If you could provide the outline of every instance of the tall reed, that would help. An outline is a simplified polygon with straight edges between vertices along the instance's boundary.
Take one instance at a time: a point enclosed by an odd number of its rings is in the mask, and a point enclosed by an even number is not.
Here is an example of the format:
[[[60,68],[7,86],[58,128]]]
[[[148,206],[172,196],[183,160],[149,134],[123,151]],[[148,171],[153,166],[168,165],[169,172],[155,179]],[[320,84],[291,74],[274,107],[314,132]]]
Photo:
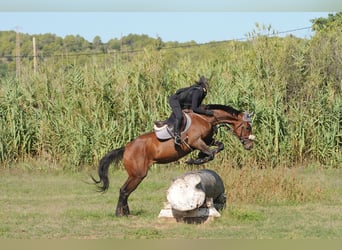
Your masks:
[[[141,134],[151,130],[153,121],[166,118],[169,114],[168,96],[179,88],[191,85],[201,74],[210,77],[210,90],[205,102],[226,104],[242,110],[255,111],[253,122],[253,129],[257,139],[252,153],[244,151],[239,142],[232,134],[223,130],[219,131],[218,137],[225,143],[225,149],[216,160],[234,167],[251,166],[270,168],[280,165],[293,166],[307,162],[316,161],[323,165],[334,167],[341,167],[342,121],[342,83],[340,67],[342,51],[341,34],[337,32],[328,37],[319,34],[310,40],[306,40],[289,37],[283,38],[258,36],[245,42],[231,42],[215,46],[160,51],[146,50],[142,53],[132,55],[102,56],[93,56],[89,58],[53,58],[40,62],[38,74],[34,75],[29,65],[24,65],[20,80],[10,76],[0,79],[0,161],[4,163],[34,157],[43,158],[49,161],[61,162],[67,168],[76,170],[88,166],[96,165],[100,157],[113,148],[120,147]]]

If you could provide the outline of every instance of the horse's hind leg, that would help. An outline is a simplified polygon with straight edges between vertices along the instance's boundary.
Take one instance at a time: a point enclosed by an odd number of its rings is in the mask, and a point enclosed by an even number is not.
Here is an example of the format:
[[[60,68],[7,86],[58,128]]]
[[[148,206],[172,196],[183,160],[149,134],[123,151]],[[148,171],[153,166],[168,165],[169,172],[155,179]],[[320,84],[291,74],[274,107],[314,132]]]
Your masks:
[[[145,140],[139,139],[140,140],[135,140],[125,146],[125,153],[123,157],[123,163],[127,172],[128,177],[126,181],[120,189],[120,193],[116,210],[116,216],[129,215],[130,213],[128,202],[128,198],[130,195],[138,186],[146,176],[150,165],[153,163],[149,156],[146,152],[147,151],[146,147],[149,145]]]
[[[142,177],[139,177],[129,176],[125,183],[124,184],[120,189],[120,193],[118,202],[116,210],[116,216],[121,216],[126,215],[127,217],[130,213],[129,207],[128,204],[128,198],[130,194],[134,191],[144,178],[146,175]]]

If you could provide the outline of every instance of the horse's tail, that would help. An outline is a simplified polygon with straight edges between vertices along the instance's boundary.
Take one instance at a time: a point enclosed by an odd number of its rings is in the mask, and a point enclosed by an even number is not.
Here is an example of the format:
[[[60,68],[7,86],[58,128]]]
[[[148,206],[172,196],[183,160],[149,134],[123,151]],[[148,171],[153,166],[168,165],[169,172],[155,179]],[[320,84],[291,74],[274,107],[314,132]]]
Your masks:
[[[96,180],[92,175],[91,177],[95,184],[101,184],[97,186],[100,192],[106,192],[109,187],[108,169],[110,165],[113,161],[117,162],[121,160],[123,158],[124,150],[125,152],[125,147],[121,147],[121,148],[116,149],[106,154],[100,161],[98,170],[99,180]]]

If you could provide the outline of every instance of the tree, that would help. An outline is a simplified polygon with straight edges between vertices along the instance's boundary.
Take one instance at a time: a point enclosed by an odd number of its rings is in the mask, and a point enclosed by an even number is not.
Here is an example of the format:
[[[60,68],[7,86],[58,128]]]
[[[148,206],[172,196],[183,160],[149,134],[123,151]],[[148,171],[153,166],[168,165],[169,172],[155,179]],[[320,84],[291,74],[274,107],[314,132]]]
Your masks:
[[[313,23],[312,28],[313,30],[317,32],[333,28],[337,28],[338,26],[341,30],[342,28],[342,12],[339,12],[335,14],[328,14],[328,16],[329,17],[325,18],[322,17],[310,20]]]
[[[100,36],[95,36],[92,43],[92,49],[96,52],[104,52],[105,50],[101,39]]]
[[[90,46],[89,42],[87,41],[82,37],[78,35],[74,36],[75,35],[67,35],[64,39],[64,47],[67,51],[68,52],[75,52],[86,51]]]
[[[342,12],[334,14],[329,14],[327,18],[319,18],[311,20],[313,24],[312,29],[316,31],[315,35],[310,41],[310,46],[309,55],[310,65],[314,66],[312,70],[312,74],[316,73],[316,77],[321,79],[320,82],[326,86],[333,88],[337,93],[341,91],[342,73],[341,69],[342,53]]]
[[[119,51],[121,47],[121,41],[117,39],[110,39],[107,44],[107,48],[111,50],[114,50]]]
[[[162,49],[163,45],[162,39],[158,36],[155,42],[155,46],[157,50],[158,50]]]
[[[37,41],[38,49],[39,53],[45,56],[45,55],[49,56],[50,55],[57,54],[55,53],[60,54],[63,47],[63,40],[62,38],[57,36],[54,34],[46,33],[48,34],[38,35],[36,36],[38,43]]]

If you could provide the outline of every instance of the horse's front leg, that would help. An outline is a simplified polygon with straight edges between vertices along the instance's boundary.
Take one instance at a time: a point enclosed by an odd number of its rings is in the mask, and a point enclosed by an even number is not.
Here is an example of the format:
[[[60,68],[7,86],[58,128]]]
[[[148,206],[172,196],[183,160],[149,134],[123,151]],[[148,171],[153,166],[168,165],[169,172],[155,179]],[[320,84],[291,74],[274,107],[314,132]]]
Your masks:
[[[212,145],[217,147],[218,148],[214,149],[214,154],[216,154],[223,150],[224,148],[224,144],[222,142],[218,141],[216,141],[214,140],[212,144]]]
[[[203,164],[214,159],[215,154],[216,154],[223,150],[224,148],[224,144],[221,142],[213,140],[211,144],[211,146],[217,146],[215,149],[211,150],[209,156],[206,152],[200,151],[198,154],[198,155],[197,159],[189,159],[185,162],[188,164],[193,165],[198,165]]]
[[[210,150],[210,148],[200,137],[199,139],[191,144],[192,147],[197,149],[200,150],[199,157],[196,159],[191,159],[191,158],[186,161],[187,164],[191,164],[199,165],[212,160],[214,159],[214,150]],[[201,158],[200,156],[201,154]]]

